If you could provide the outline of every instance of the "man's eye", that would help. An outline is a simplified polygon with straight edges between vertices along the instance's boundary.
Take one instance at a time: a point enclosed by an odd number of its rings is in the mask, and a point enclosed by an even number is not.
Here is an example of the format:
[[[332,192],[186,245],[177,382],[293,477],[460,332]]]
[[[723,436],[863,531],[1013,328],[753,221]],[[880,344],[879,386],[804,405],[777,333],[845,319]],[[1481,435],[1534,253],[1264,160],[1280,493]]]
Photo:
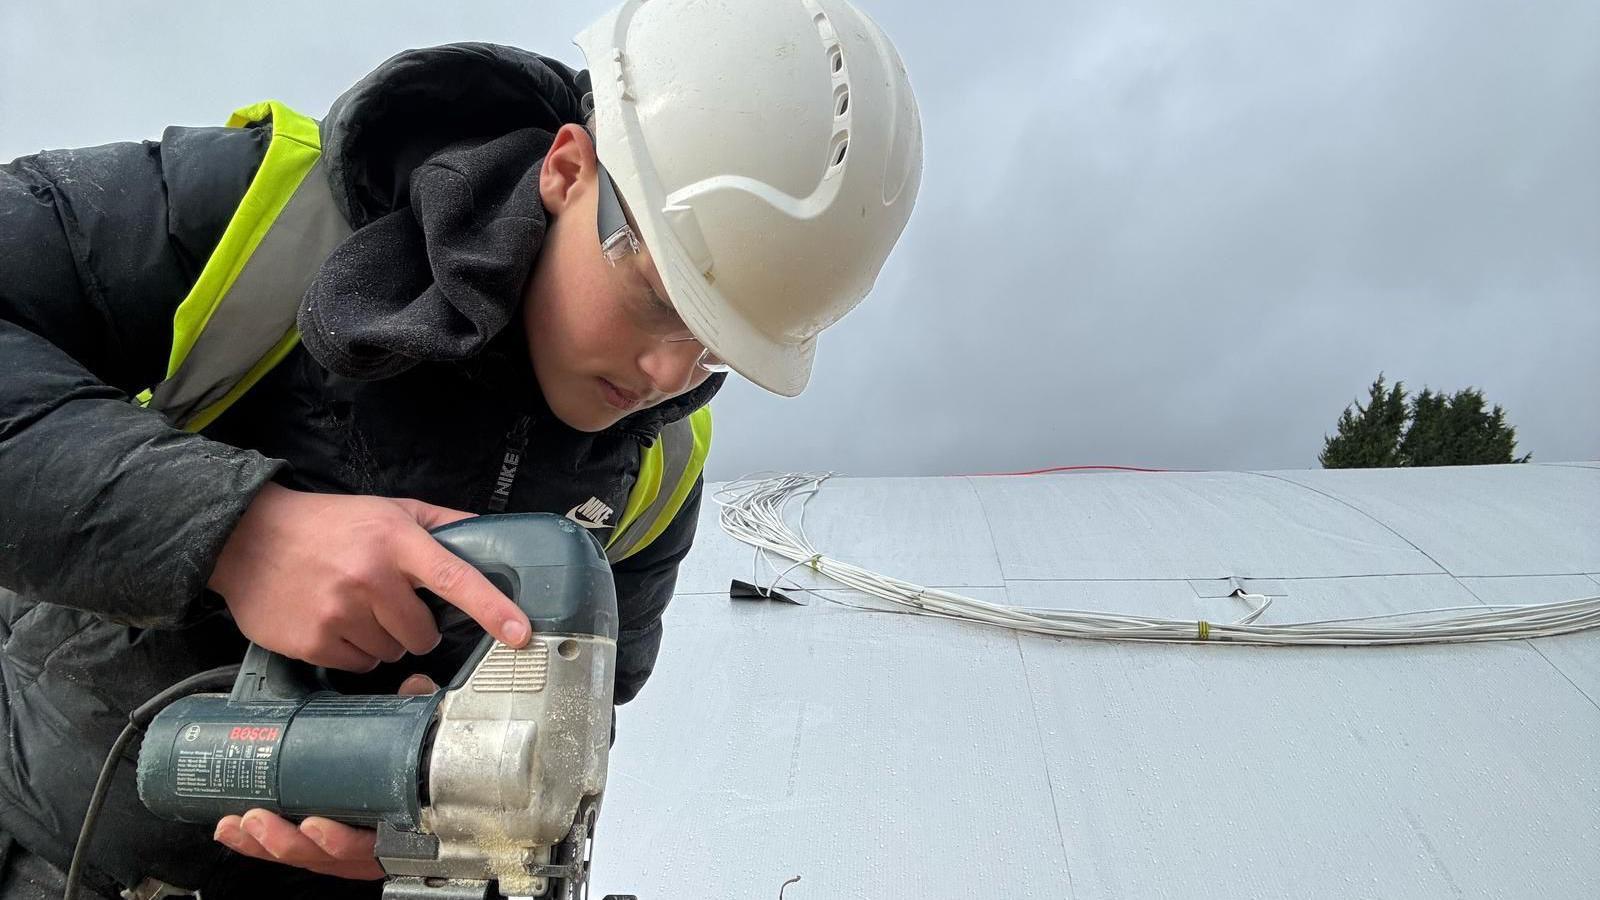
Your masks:
[[[653,290],[647,290],[647,297],[650,304],[654,309],[663,314],[676,315],[676,311],[672,306]]]

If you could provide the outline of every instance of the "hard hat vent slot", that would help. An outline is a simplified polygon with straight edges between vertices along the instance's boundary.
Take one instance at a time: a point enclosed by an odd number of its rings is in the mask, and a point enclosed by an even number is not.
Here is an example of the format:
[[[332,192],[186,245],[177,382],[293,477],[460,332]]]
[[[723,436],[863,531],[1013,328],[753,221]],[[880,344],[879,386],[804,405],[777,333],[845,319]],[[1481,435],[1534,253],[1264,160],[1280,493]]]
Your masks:
[[[849,94],[848,87],[844,85],[840,85],[837,91],[835,114],[837,118],[847,114],[849,102]]]
[[[848,144],[847,134],[842,133],[835,138],[836,143],[836,147],[833,152],[833,156],[831,166],[836,167],[842,164],[846,155]]]
[[[816,7],[814,0],[801,0],[807,7],[814,10],[813,21],[819,36],[829,55],[830,69],[833,75],[839,76],[843,69],[843,55],[837,32],[833,27],[826,13]]]

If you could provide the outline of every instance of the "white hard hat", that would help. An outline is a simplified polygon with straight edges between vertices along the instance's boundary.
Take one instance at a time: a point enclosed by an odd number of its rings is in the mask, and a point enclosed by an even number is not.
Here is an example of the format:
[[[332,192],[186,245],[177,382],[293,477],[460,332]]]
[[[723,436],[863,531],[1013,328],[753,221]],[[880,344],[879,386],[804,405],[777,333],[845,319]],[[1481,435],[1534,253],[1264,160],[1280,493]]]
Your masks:
[[[735,371],[772,392],[791,397],[801,392],[810,376],[817,334],[857,305],[871,287],[910,214],[920,184],[923,140],[916,103],[900,56],[877,25],[847,0],[627,0],[576,36],[591,71],[597,154],[631,210],[675,308],[692,333]]]

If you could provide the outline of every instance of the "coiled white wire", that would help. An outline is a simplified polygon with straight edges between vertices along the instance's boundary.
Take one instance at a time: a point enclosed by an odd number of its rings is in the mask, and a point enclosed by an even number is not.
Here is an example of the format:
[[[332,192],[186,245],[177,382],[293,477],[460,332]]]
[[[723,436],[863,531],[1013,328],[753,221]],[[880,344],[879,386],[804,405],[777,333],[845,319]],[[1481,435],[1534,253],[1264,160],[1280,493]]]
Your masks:
[[[1211,642],[1264,645],[1379,645],[1510,640],[1558,635],[1600,626],[1600,595],[1544,604],[1451,607],[1390,614],[1276,624],[1258,622],[1272,602],[1266,595],[1238,593],[1239,598],[1258,604],[1241,619],[1227,623],[1086,611],[1021,607],[992,603],[886,576],[821,554],[811,543],[804,530],[805,506],[832,474],[761,474],[730,482],[714,494],[724,532],[755,549],[757,563],[774,554],[792,562],[764,588],[768,593],[796,568],[807,567],[840,584],[890,602],[913,614],[964,620],[1045,635],[1091,639],[1188,643]],[[798,499],[800,507],[794,530],[785,519],[786,506]],[[848,607],[861,605],[824,597]]]

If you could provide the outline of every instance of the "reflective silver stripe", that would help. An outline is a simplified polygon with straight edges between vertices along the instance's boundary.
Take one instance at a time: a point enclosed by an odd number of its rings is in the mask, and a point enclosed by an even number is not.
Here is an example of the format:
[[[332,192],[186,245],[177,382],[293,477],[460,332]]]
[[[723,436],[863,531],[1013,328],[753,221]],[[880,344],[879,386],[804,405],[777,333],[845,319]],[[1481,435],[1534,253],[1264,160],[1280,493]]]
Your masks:
[[[683,477],[693,456],[694,438],[692,422],[686,417],[664,426],[659,436],[663,456],[661,477],[657,494],[653,502],[621,532],[615,538],[606,550],[607,560],[614,564],[629,554],[648,532],[667,506]]]
[[[337,208],[321,159],[307,173],[227,291],[177,372],[154,388],[150,405],[178,426],[223,397],[293,329],[301,298],[317,275],[322,261],[353,231]]]

